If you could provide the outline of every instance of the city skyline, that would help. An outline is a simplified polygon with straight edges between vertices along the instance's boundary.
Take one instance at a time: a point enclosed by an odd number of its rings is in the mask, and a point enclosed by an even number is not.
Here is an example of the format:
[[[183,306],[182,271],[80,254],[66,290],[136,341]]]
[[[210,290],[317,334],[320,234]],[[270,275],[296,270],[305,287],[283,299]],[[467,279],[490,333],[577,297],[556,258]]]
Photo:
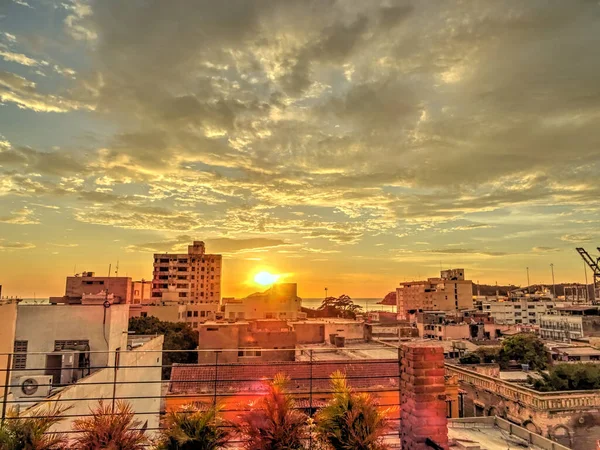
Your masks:
[[[252,278],[263,270],[298,284],[301,298],[345,293],[355,297],[382,297],[404,281],[437,276],[441,268],[463,267],[473,282],[526,285],[528,266],[532,283],[552,284],[551,263],[557,282],[584,282],[584,264],[574,247],[584,247],[595,254],[600,242],[600,129],[595,125],[600,114],[599,59],[593,57],[600,45],[600,5],[592,2],[421,2],[399,1],[345,2],[266,1],[179,2],[177,8],[154,2],[11,0],[0,5],[0,279],[4,295],[49,297],[63,292],[65,276],[86,270],[105,275],[109,270],[138,279],[152,280],[152,254],[183,251],[193,240],[205,240],[208,251],[223,255],[222,296],[243,296],[260,289]]]

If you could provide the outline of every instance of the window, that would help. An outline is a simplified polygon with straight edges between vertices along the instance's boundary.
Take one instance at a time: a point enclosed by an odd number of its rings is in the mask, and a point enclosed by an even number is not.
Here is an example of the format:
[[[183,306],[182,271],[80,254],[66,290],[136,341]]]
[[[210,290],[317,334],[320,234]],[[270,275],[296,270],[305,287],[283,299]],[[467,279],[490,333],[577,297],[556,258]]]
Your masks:
[[[55,340],[54,349],[54,351],[60,351],[65,349],[66,348],[72,348],[77,346],[81,346],[88,345],[89,347],[89,340]]]
[[[17,354],[13,355],[13,361],[12,368],[16,370],[22,370],[26,369],[26,365],[27,357],[26,352],[28,351],[28,341],[24,340],[18,340],[14,342],[14,353],[24,353],[26,354]]]
[[[206,317],[206,311],[200,311],[200,317]]]
[[[148,317],[148,313],[146,312],[141,312],[141,317]]]
[[[187,311],[187,317],[192,317],[192,311]]]
[[[187,297],[187,292],[180,292],[179,295],[180,298],[184,298]]]
[[[198,311],[194,311],[193,313],[193,317],[198,317]]]

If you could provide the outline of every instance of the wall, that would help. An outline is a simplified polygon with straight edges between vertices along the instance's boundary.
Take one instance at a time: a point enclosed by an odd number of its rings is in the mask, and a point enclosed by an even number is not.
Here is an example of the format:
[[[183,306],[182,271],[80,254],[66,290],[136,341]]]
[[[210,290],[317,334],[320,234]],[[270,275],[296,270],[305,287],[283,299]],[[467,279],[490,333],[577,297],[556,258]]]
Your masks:
[[[594,449],[600,436],[600,391],[538,392],[520,385],[479,373],[474,372],[463,366],[446,364],[446,374],[456,375],[459,381],[460,387],[464,392],[464,409],[465,417],[488,415],[497,415],[526,428],[574,449]]]
[[[363,322],[353,321],[339,321],[334,320],[330,321],[326,320],[323,320],[325,327],[325,338],[328,342],[330,333],[345,337],[347,341],[355,339],[358,340],[365,340],[365,331]]]
[[[117,386],[114,392],[116,399],[130,397],[128,401],[136,413],[136,417],[143,425],[147,420],[147,427],[151,435],[157,432],[152,430],[158,428],[159,424],[161,405],[161,375],[163,336],[157,336],[142,346],[130,351],[120,351],[120,367],[117,371]],[[57,404],[54,400],[60,398],[59,406],[71,408],[64,414],[69,416],[53,427],[52,431],[64,432],[71,430],[72,422],[79,416],[85,416],[98,404],[98,400],[85,400],[88,398],[93,399],[102,398],[112,403],[115,373],[114,368],[104,368],[68,387],[23,413],[26,417],[39,408],[43,411]]]
[[[87,277],[81,276],[79,277],[67,277],[66,282],[66,290],[65,295],[68,297],[80,297],[84,294],[97,294],[104,290],[114,294],[116,298],[119,297],[121,302],[129,304],[132,300],[132,279],[128,277]]]
[[[17,303],[13,302],[9,303],[5,302],[0,302],[0,371],[0,397],[4,396],[6,372],[9,356],[2,353],[12,353],[14,350],[14,346],[16,326],[17,308]]]
[[[214,351],[209,351],[216,349],[225,351],[220,352],[218,360],[223,363],[232,362],[237,362],[237,351],[239,344],[240,327],[248,327],[247,323],[226,324],[212,323],[203,324],[198,327],[199,339],[198,352],[198,360],[199,364],[209,364],[214,363],[216,359]]]
[[[180,317],[180,309],[182,305],[175,304],[163,305],[138,305],[130,305],[129,317],[140,317],[144,316],[149,317],[155,317],[161,321],[174,322],[183,321]]]
[[[152,303],[152,282],[143,280],[141,281],[134,281],[132,287],[132,304],[145,304]]]
[[[276,319],[296,320],[301,309],[301,301],[297,294],[297,285],[294,283],[279,283],[273,285],[270,289],[262,293],[253,294],[243,299],[229,300],[225,305],[225,311],[224,315],[225,319],[240,319],[244,320],[267,319]]]
[[[118,348],[125,349],[127,344],[127,335],[129,312],[129,305],[114,304],[108,309],[101,305],[30,305],[20,304],[17,309],[17,315],[15,340],[28,340],[28,352],[39,352],[50,353],[54,351],[55,340],[89,340],[91,350],[90,361],[92,367],[102,367],[112,364],[114,360],[114,354],[93,352],[113,352]],[[13,382],[19,376],[32,374],[27,370],[46,368],[46,354],[27,354],[26,371],[12,371],[12,378]],[[37,372],[43,375],[43,370]]]
[[[321,322],[307,321],[301,322],[294,322],[290,324],[296,332],[298,344],[317,344],[325,342],[326,337],[325,334],[325,324]]]

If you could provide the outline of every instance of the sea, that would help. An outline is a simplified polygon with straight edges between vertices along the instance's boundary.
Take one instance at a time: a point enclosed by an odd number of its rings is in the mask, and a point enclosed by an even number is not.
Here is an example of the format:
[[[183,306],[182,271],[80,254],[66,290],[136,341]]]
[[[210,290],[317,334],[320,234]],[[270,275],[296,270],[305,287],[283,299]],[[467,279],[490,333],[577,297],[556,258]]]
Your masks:
[[[383,299],[379,298],[352,298],[352,300],[356,305],[361,306],[363,312],[374,311],[378,311],[395,312],[395,306],[391,305],[381,305],[377,304]],[[321,305],[323,298],[302,298],[302,306],[307,308],[316,309]],[[24,298],[23,303],[34,304],[34,303],[41,304],[45,304],[49,303],[49,298]]]

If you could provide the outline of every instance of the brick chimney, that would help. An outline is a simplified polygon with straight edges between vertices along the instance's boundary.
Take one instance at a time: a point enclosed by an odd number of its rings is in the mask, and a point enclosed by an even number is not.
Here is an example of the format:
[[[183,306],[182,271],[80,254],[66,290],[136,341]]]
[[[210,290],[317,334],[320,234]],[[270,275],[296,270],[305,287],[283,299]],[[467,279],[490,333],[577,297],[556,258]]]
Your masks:
[[[399,349],[401,366],[401,413],[400,432],[401,446],[402,450],[429,450],[436,447],[426,444],[427,440],[436,444],[441,448],[448,449],[447,411],[445,387],[445,375],[443,347],[428,344],[410,343],[404,345]]]

